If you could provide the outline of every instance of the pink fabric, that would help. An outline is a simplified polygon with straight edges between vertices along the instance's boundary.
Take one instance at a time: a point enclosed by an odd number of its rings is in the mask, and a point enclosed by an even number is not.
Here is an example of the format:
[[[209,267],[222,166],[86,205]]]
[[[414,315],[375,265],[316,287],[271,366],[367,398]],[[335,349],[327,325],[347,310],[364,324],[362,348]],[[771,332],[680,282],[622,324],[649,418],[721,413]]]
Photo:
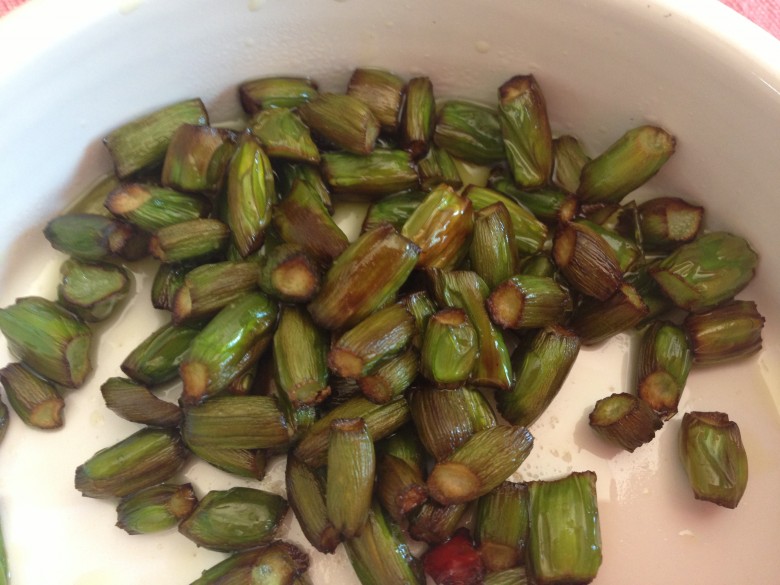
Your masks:
[[[725,4],[745,16],[771,33],[776,37],[780,39],[780,0],[720,0]],[[0,17],[26,1],[27,0],[0,0]]]

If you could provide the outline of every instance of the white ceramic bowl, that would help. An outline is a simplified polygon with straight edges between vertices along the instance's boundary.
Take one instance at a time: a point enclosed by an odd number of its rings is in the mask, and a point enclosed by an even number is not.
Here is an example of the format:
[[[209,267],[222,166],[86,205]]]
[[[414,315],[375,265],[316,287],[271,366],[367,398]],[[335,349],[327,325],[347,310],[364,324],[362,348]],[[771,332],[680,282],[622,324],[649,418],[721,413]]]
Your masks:
[[[575,469],[597,471],[605,559],[596,583],[610,585],[774,583],[780,579],[780,510],[776,496],[780,478],[778,401],[780,397],[780,230],[776,229],[780,210],[780,43],[713,0],[430,0],[422,3],[409,0],[231,0],[34,0],[0,21],[0,196],[0,302],[3,307],[22,294],[54,295],[59,256],[50,250],[40,232],[46,220],[66,206],[110,164],[99,139],[112,128],[151,109],[186,97],[202,96],[215,120],[229,119],[239,111],[234,88],[241,80],[274,73],[310,74],[331,90],[342,89],[353,66],[382,66],[405,75],[430,74],[439,96],[460,96],[494,102],[496,87],[511,75],[533,71],[546,93],[554,130],[581,136],[590,154],[598,153],[627,129],[645,122],[659,123],[678,136],[678,152],[644,192],[678,195],[706,206],[708,226],[746,235],[762,255],[758,279],[740,296],[755,299],[768,319],[763,352],[739,364],[692,372],[680,410],[723,410],[740,424],[750,460],[750,483],[741,504],[733,511],[693,500],[675,450],[679,417],[666,425],[654,442],[629,455],[607,448],[587,428],[584,417],[598,398],[627,388],[630,362],[625,335],[599,348],[584,350],[552,408],[532,427],[538,446],[515,478],[553,477]],[[224,555],[200,549],[176,533],[131,538],[115,527],[114,503],[81,498],[73,487],[73,470],[93,453],[136,429],[107,411],[97,390],[102,380],[117,373],[120,360],[162,317],[146,307],[143,297],[101,332],[96,373],[85,388],[67,394],[66,429],[54,433],[33,432],[14,419],[0,450],[0,513],[16,585],[89,585],[190,582]],[[356,583],[342,550],[332,558],[313,554],[312,575],[316,583]],[[185,473],[200,492],[241,483],[194,463]],[[280,493],[284,486],[279,462],[260,486]],[[298,543],[306,543],[298,529],[288,521],[282,535]],[[139,277],[137,285],[144,296],[148,283]],[[2,343],[0,363],[9,359]]]

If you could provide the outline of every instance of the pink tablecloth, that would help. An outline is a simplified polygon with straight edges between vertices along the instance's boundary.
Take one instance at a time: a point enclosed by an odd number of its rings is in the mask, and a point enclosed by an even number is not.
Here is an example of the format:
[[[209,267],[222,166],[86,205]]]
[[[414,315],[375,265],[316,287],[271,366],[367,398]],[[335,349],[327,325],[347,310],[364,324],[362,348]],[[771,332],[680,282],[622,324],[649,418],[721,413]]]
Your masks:
[[[780,39],[780,0],[720,0],[725,4],[745,16],[771,33],[776,37]],[[27,0],[0,0],[0,17],[26,1]]]
[[[748,18],[758,24],[778,38],[780,38],[780,0],[720,0],[725,4]],[[0,17],[26,1],[27,0],[0,0]]]

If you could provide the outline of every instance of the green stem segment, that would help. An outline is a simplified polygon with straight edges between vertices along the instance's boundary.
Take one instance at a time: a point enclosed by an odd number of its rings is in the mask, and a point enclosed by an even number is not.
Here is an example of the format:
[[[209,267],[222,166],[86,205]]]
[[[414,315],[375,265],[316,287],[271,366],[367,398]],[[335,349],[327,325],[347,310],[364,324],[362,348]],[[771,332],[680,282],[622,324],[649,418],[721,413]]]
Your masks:
[[[40,297],[25,297],[17,299],[15,303],[0,310],[0,329],[7,339],[10,351],[35,372],[56,383],[71,388],[80,387],[92,370],[90,355],[92,336],[90,328],[78,318],[55,303]]]
[[[649,326],[642,336],[637,357],[637,395],[666,421],[675,415],[693,360],[693,356],[688,339],[683,329],[670,322],[658,321]]]
[[[553,326],[543,329],[535,334],[526,350],[520,353],[515,367],[516,377],[515,385],[510,392],[499,395],[497,400],[498,408],[504,418],[516,425],[530,426],[547,408],[560,390],[574,363],[580,348],[580,340],[574,333],[560,326]]]
[[[596,491],[596,474],[590,471],[573,473],[555,481],[534,481],[528,483],[529,503],[529,536],[526,568],[532,582],[542,584],[567,583],[574,585],[585,585],[595,578],[602,561],[602,549]]]
[[[327,329],[341,329],[354,326],[392,298],[405,281],[417,263],[419,248],[413,243],[399,234],[389,225],[383,225],[362,235],[341,254],[325,275],[321,290],[308,307],[315,323]]]
[[[695,365],[712,365],[748,357],[758,352],[762,347],[762,331],[766,319],[758,312],[756,303],[752,301],[732,301],[706,312],[687,315],[682,327],[691,345]]]
[[[32,427],[43,429],[51,429],[60,428],[63,424],[62,414],[65,404],[64,400],[55,386],[36,375],[21,363],[11,363],[0,370],[0,380],[5,390],[6,396],[11,406],[24,423]]]
[[[526,458],[530,452],[533,444],[533,436],[523,427],[500,425],[474,434],[445,460],[437,463],[434,467],[428,479],[428,487],[431,497],[441,504],[448,505],[468,502],[476,499],[488,493],[497,487],[511,475]]]
[[[108,263],[86,262],[72,258],[63,263],[60,269],[62,280],[58,288],[58,302],[86,322],[97,322],[109,318],[126,298],[130,290],[131,278],[129,271],[120,266]]]
[[[516,185],[526,188],[538,187],[546,183],[552,171],[553,159],[552,136],[544,96],[533,75],[512,77],[499,88],[499,114],[505,151]]]
[[[151,393],[149,389],[126,378],[111,377],[101,387],[101,392],[107,407],[123,419],[133,422],[150,426],[175,428],[181,423],[182,412],[178,405],[162,400]]]
[[[186,462],[188,454],[177,431],[145,428],[110,447],[100,450],[75,470],[75,488],[85,496],[97,498],[122,497],[171,478]]]
[[[472,376],[472,381],[475,385],[492,387],[501,390],[507,390],[511,387],[512,374],[509,354],[500,330],[492,323],[485,307],[485,301],[489,293],[487,285],[476,273],[467,271],[446,272],[432,268],[428,273],[431,280],[434,294],[440,305],[463,309],[477,332],[479,354]]]
[[[197,500],[192,485],[188,483],[180,485],[174,484],[161,484],[146,488],[122,498],[117,508],[117,526],[132,535],[154,533],[172,528],[191,514],[197,504]]]
[[[611,395],[598,401],[589,416],[589,424],[594,431],[606,440],[616,444],[630,452],[653,439],[657,430],[661,428],[662,421],[649,405],[632,394],[620,393]]]
[[[376,464],[374,446],[363,419],[354,417],[353,419],[337,419],[332,422],[328,445],[328,466],[326,488],[326,504],[328,516],[334,527],[347,539],[360,535],[367,520],[371,504],[376,471]]]
[[[684,415],[679,436],[679,453],[696,499],[708,501],[727,508],[736,508],[746,488],[748,479],[748,461],[738,425],[734,421],[730,421],[728,415],[720,412],[691,412]]]
[[[237,487],[224,491],[210,491],[200,501],[189,517],[179,524],[179,532],[199,546],[217,551],[230,552],[251,549],[269,543],[273,538],[286,514],[288,506],[286,500],[279,495],[261,490],[243,487]]]
[[[409,400],[412,419],[420,440],[427,451],[438,461],[446,460],[453,452],[467,441],[474,433],[495,427],[497,423],[496,417],[489,403],[479,391],[468,387],[452,389],[417,388],[410,393]]]
[[[223,390],[235,379],[248,371],[264,351],[269,343],[276,323],[278,311],[277,304],[261,293],[249,293],[224,308],[192,340],[189,352],[180,365],[180,374],[184,383],[182,399],[187,403],[194,403]]]

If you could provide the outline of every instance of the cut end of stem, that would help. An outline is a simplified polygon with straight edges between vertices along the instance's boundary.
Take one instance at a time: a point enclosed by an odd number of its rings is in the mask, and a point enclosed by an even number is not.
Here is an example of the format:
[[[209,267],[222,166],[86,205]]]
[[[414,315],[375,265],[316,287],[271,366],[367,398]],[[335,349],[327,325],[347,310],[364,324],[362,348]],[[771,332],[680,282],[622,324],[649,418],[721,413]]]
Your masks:
[[[428,487],[430,495],[438,502],[445,505],[464,503],[475,499],[481,487],[481,483],[478,477],[465,465],[454,462],[444,462],[435,466],[428,480]]]

